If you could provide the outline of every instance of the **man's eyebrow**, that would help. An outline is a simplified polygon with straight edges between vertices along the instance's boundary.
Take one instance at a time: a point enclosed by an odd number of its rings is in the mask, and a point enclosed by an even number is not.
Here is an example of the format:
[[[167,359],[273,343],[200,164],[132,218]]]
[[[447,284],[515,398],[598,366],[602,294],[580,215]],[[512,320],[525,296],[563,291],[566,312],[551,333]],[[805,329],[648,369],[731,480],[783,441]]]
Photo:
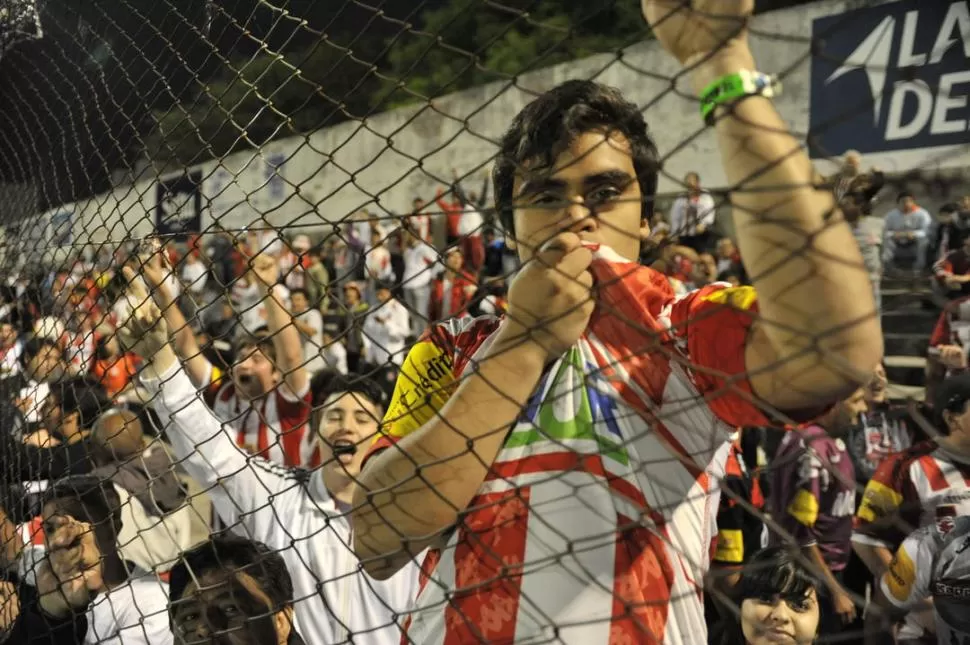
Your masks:
[[[601,172],[586,176],[583,181],[585,187],[589,187],[606,183],[613,183],[621,185],[626,185],[633,182],[635,178],[623,170],[615,169]]]
[[[563,189],[568,183],[564,180],[555,178],[547,175],[543,175],[526,181],[523,183],[519,192],[519,196],[535,195],[542,192]]]

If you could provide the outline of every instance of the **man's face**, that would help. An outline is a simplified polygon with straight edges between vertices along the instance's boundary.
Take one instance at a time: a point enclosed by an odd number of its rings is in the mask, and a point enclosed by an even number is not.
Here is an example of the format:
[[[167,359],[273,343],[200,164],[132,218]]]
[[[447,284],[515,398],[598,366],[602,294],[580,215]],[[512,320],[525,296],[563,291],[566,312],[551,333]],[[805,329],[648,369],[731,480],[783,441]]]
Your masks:
[[[0,326],[0,345],[7,346],[13,344],[16,339],[17,335],[15,327],[9,323],[2,323]]]
[[[392,293],[389,289],[382,287],[376,291],[376,296],[379,302],[383,303],[387,302],[391,299]]]
[[[169,610],[172,628],[178,645],[202,644],[211,645],[286,645],[291,629],[291,610],[275,608],[269,597],[260,587],[258,582],[246,572],[216,569],[201,574],[198,585],[194,580],[188,584],[179,598],[171,602]]]
[[[702,286],[711,282],[716,278],[717,272],[716,260],[710,253],[703,253],[698,257],[698,262],[694,263],[692,270],[692,277],[695,285]]]
[[[843,167],[845,173],[854,176],[860,172],[862,160],[860,155],[856,153],[850,153],[845,156]]]
[[[378,406],[361,394],[348,392],[332,396],[323,407],[318,424],[317,433],[321,449],[321,454],[325,469],[334,469],[344,472],[351,477],[356,477],[360,472],[367,446],[376,434],[382,413]]]
[[[43,401],[40,412],[41,418],[41,425],[50,432],[54,432],[59,431],[64,420],[61,407],[55,396],[49,395]]]
[[[905,196],[900,198],[898,202],[899,207],[903,212],[907,212],[913,209],[915,205],[915,200],[909,196]]]
[[[530,259],[547,240],[564,231],[576,232],[583,241],[609,246],[623,257],[634,259],[639,256],[642,205],[640,191],[628,142],[624,136],[593,131],[580,135],[556,159],[552,168],[529,170],[529,164],[516,176],[513,186],[515,236],[520,260],[524,262]]]
[[[412,203],[412,207],[415,212],[420,211],[425,207],[425,202],[421,199],[415,198]]]
[[[462,268],[463,262],[463,256],[458,250],[453,250],[446,256],[446,266],[450,269],[457,272]]]
[[[730,238],[723,238],[717,242],[717,251],[718,257],[724,259],[731,259],[735,253],[735,246],[733,242]]]
[[[970,195],[966,195],[962,197],[960,204],[961,204],[961,210],[966,211],[970,211]]]
[[[859,422],[860,415],[866,411],[867,407],[864,389],[859,389],[844,401],[837,406],[834,426],[831,430],[838,432],[846,430]]]
[[[888,383],[888,379],[884,368],[880,363],[874,371],[873,375],[866,387],[866,398],[869,403],[878,403],[884,401],[886,397],[886,390]]]
[[[308,302],[305,294],[298,292],[292,292],[290,295],[292,309],[296,313],[300,313],[305,312],[308,308]]]
[[[684,181],[686,188],[690,191],[697,191],[700,187],[700,183],[699,176],[695,173],[688,173],[685,177]]]
[[[256,346],[241,346],[240,350],[239,359],[232,368],[232,377],[238,391],[245,399],[255,399],[271,391],[276,384],[275,371],[272,361]]]

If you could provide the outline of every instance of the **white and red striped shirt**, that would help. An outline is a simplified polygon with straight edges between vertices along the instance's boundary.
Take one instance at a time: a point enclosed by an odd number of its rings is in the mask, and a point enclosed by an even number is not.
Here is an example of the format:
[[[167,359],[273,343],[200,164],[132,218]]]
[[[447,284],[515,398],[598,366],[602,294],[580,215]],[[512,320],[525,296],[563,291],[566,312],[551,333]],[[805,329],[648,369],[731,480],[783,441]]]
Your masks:
[[[716,529],[714,519],[729,441],[734,427],[769,423],[755,402],[744,372],[744,343],[758,308],[753,288],[715,284],[676,298],[663,275],[599,249],[591,269],[599,289],[597,308],[583,337],[547,370],[518,422],[511,429],[484,482],[443,549],[431,550],[424,564],[421,588],[407,624],[406,641],[426,644],[558,642],[571,645],[647,643],[689,645],[706,642],[702,586]],[[488,350],[498,318],[453,320],[437,326],[408,354],[385,420],[384,433],[371,448],[368,457],[392,444],[437,414],[475,354]]]
[[[304,466],[301,450],[301,444],[307,431],[312,405],[309,383],[300,397],[294,397],[287,386],[279,384],[274,391],[255,401],[250,401],[239,396],[233,383],[229,381],[219,386],[210,385],[208,397],[210,405],[216,416],[231,428],[237,445],[250,453],[287,466]]]

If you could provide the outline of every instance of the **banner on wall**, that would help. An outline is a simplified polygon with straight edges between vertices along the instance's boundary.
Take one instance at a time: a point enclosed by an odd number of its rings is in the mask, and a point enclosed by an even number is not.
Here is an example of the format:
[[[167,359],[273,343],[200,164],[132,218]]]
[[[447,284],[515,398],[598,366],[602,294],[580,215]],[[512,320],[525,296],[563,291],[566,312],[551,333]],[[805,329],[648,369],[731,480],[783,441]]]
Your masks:
[[[157,201],[155,221],[156,233],[162,236],[173,236],[178,239],[201,232],[202,197],[201,192],[202,176],[201,172],[192,172],[175,178],[159,181],[156,188]]]
[[[813,156],[839,155],[851,149],[866,153],[948,146],[970,143],[970,4],[967,0],[902,0],[816,19],[813,23],[812,42],[817,45],[812,58],[810,116],[810,142]]]

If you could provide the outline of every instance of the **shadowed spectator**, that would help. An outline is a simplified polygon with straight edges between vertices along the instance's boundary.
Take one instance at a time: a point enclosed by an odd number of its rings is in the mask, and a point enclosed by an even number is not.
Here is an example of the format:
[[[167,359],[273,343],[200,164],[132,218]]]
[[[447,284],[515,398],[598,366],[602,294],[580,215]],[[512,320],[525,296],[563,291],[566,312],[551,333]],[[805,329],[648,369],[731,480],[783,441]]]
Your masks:
[[[707,191],[702,189],[699,174],[695,172],[688,172],[683,181],[687,192],[676,199],[670,209],[670,221],[671,235],[678,239],[678,243],[700,252],[712,250],[716,217],[716,204],[712,195]]]
[[[837,202],[841,201],[849,192],[860,191],[861,203],[864,207],[865,214],[869,214],[872,201],[885,185],[885,174],[875,168],[871,168],[867,174],[862,172],[862,156],[858,151],[850,150],[843,155],[843,162],[839,171],[823,180],[825,184],[831,186]]]
[[[462,268],[464,263],[461,251],[455,247],[445,252],[443,271],[433,281],[431,287],[431,294],[428,319],[432,322],[459,316],[468,315],[468,307],[477,289],[475,278],[467,273]]]
[[[370,310],[364,322],[363,331],[365,341],[367,345],[367,361],[378,370],[379,380],[388,392],[392,390],[399,369],[404,359],[406,346],[406,340],[410,332],[410,318],[407,308],[394,298],[389,284],[381,283],[376,286],[377,305]]]
[[[926,210],[918,206],[912,194],[904,191],[897,196],[897,208],[885,216],[883,247],[883,261],[885,265],[896,267],[901,258],[912,259],[914,273],[920,274],[925,266],[932,218]]]
[[[411,318],[411,335],[416,337],[420,335],[427,324],[429,312],[432,278],[438,259],[438,254],[431,246],[419,238],[419,236],[409,227],[404,230],[404,271],[402,282],[404,301],[410,312]]]
[[[132,575],[119,553],[117,537],[122,528],[121,502],[112,485],[93,476],[80,476],[60,480],[45,493],[42,514],[47,557],[36,575],[42,606],[48,615],[64,620],[75,613],[86,613],[88,625],[84,645],[113,642],[129,645],[172,645],[174,640],[167,621],[167,585],[152,576]]]
[[[856,177],[855,181],[849,184],[842,193],[840,204],[845,221],[849,224],[862,255],[863,261],[871,283],[877,311],[881,311],[881,281],[883,269],[882,262],[882,244],[883,236],[879,229],[882,222],[869,216],[869,200],[862,185],[861,178]]]
[[[936,289],[943,293],[948,298],[953,298],[970,295],[970,236],[965,236],[961,242],[961,246],[950,251],[938,261],[934,265],[933,269]]]
[[[213,535],[207,542],[185,553],[172,570],[170,580],[169,613],[172,632],[183,642],[211,642],[215,638],[233,645],[304,645],[294,626],[294,592],[292,580],[282,557],[264,544],[231,534]]]
[[[834,634],[853,621],[856,613],[855,604],[843,586],[842,574],[848,564],[851,554],[852,520],[855,509],[855,476],[853,464],[842,437],[855,425],[866,408],[863,390],[858,390],[846,400],[837,404],[810,426],[786,433],[771,466],[771,484],[767,509],[784,532],[771,535],[776,542],[789,542],[790,535],[811,563],[819,568],[830,593],[822,608],[822,634]]]
[[[347,366],[350,372],[358,372],[362,362],[365,358],[365,343],[363,333],[363,327],[369,308],[368,304],[364,302],[359,284],[355,282],[351,282],[344,285],[343,292],[343,318],[342,331],[345,341]]]

